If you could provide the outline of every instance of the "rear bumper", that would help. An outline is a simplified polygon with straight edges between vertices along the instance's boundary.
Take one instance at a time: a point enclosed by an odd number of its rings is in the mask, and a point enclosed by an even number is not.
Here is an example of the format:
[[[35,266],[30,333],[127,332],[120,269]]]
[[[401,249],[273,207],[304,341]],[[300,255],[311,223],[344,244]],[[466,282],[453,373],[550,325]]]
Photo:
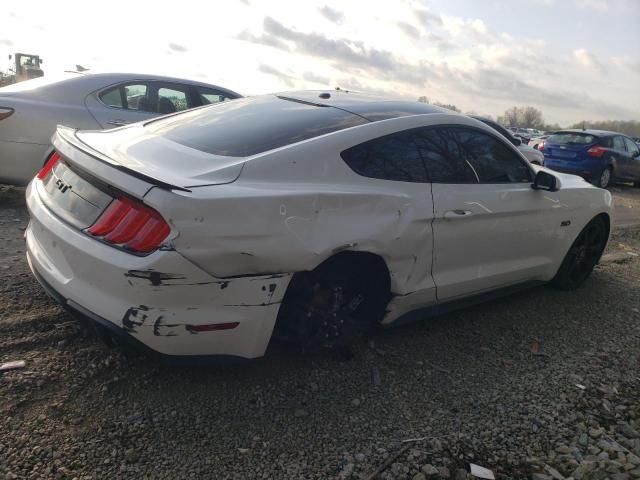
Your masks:
[[[173,250],[157,251],[146,257],[137,257],[102,244],[63,222],[42,203],[37,191],[37,183],[32,182],[27,190],[27,203],[32,220],[25,234],[29,264],[35,276],[51,296],[73,313],[98,325],[124,341],[153,355],[197,358],[211,355],[249,358],[262,357],[269,343],[279,308],[290,278],[290,274],[253,276],[230,279],[219,279],[211,276]],[[237,324],[233,328],[215,329],[218,324]]]
[[[555,171],[576,175],[584,178],[590,180],[597,177],[599,173],[595,169],[591,168],[587,165],[568,165],[564,163],[560,163],[546,157],[544,165],[548,168]]]

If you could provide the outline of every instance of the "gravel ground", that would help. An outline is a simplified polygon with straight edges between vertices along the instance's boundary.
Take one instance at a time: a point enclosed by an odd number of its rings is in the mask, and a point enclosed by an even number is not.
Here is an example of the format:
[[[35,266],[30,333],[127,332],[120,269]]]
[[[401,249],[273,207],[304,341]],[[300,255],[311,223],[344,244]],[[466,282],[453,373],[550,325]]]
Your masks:
[[[473,478],[465,472],[470,462],[490,468],[498,478],[572,479],[640,479],[640,231],[617,230],[605,260],[581,290],[563,293],[544,287],[405,327],[382,332],[358,344],[355,359],[344,363],[327,354],[308,358],[273,347],[264,359],[233,366],[184,369],[155,367],[143,358],[129,359],[99,343],[47,298],[29,272],[24,257],[23,233],[28,218],[17,193],[5,189],[0,195],[0,362],[26,359],[26,368],[0,374],[0,479],[298,479],[390,479]],[[623,187],[625,195],[640,204],[640,196]]]

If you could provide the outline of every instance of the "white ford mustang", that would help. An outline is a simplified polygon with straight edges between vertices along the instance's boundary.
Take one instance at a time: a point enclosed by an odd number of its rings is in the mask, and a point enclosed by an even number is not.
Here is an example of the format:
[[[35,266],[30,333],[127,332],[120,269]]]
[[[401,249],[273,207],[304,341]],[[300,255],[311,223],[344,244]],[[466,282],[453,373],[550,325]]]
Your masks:
[[[32,222],[26,232],[28,264],[48,293],[74,313],[93,322],[108,338],[136,345],[161,356],[192,359],[212,355],[254,358],[263,355],[275,331],[308,351],[323,345],[342,347],[360,327],[374,323],[391,325],[547,281],[563,289],[576,288],[587,278],[603,252],[610,233],[611,194],[576,177],[530,165],[510,142],[482,122],[421,103],[389,100],[343,92],[296,92],[255,97],[198,109],[108,131],[77,131],[60,127],[54,137],[55,154],[28,187],[27,198]]]

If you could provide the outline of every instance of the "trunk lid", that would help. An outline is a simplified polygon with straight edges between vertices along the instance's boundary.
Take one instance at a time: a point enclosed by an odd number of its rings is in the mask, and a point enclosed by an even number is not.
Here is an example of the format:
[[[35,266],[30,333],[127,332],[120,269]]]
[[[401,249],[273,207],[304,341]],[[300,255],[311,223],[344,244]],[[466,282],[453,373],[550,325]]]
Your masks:
[[[92,150],[99,154],[100,158],[118,168],[148,180],[154,180],[167,186],[187,189],[191,187],[231,183],[239,177],[246,158],[218,156],[188,147],[147,131],[142,123],[106,131],[79,131],[74,133],[75,137],[90,154]]]

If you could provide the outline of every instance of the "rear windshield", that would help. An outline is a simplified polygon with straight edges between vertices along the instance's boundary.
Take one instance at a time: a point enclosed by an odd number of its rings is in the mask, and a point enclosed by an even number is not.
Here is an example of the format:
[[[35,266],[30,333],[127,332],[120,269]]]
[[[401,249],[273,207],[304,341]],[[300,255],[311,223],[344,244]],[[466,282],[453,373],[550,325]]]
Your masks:
[[[284,99],[274,96],[262,96],[236,100],[190,111],[163,119],[147,123],[146,128],[150,131],[180,144],[215,155],[239,157],[249,156],[332,132],[367,123],[368,121],[358,116],[333,107],[323,107]]]
[[[547,139],[547,143],[551,143],[563,145],[588,145],[594,143],[598,141],[598,137],[590,134],[577,132],[560,132],[551,136]]]

